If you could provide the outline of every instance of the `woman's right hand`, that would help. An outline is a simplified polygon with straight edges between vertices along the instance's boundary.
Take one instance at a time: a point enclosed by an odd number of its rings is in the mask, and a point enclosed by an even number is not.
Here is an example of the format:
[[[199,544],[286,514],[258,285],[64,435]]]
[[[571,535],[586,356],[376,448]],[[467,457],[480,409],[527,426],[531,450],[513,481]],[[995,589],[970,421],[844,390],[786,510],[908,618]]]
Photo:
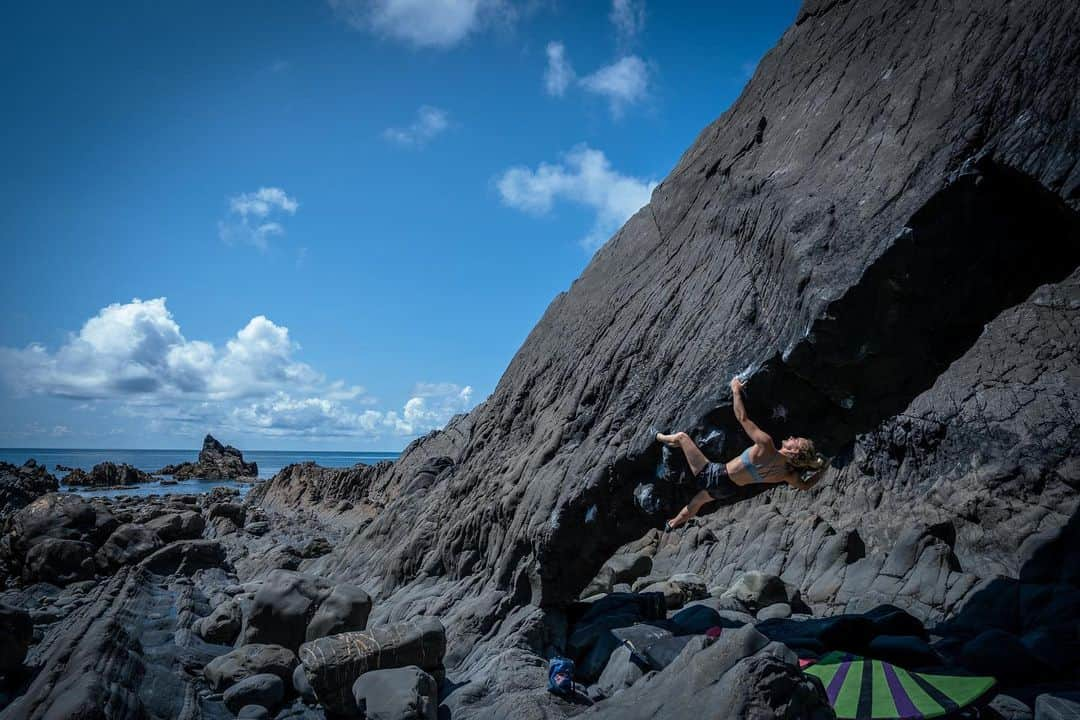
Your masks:
[[[737,375],[731,379],[730,386],[733,393],[738,393],[742,391],[743,385],[741,380]]]

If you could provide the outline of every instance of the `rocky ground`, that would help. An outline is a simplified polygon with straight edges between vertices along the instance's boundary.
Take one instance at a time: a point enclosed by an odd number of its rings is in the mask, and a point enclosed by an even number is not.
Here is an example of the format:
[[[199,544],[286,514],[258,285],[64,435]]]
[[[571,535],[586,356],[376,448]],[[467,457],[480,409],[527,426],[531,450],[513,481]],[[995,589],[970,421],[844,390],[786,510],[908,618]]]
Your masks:
[[[855,569],[868,554],[821,520],[814,524],[807,551],[820,559],[813,576],[836,579],[839,597],[850,576],[868,585],[846,589],[866,607],[821,605],[796,585],[769,571],[686,572],[703,549],[717,544],[706,518],[673,535],[653,531],[617,551],[572,604],[539,609],[511,592],[484,590],[467,581],[452,589],[436,578],[382,598],[325,570],[335,548],[371,523],[326,522],[313,514],[266,511],[258,500],[240,501],[235,490],[220,488],[209,494],[96,500],[47,491],[7,518],[1,551],[7,587],[0,595],[2,717],[550,718],[583,715],[618,718],[687,717],[726,708],[725,717],[833,718],[820,683],[801,673],[798,661],[838,649],[888,660],[913,671],[994,674],[1002,683],[985,701],[981,717],[1056,717],[1035,711],[1039,703],[1066,702],[1076,688],[1075,627],[1080,608],[1080,522],[1073,521],[1032,546],[1020,575],[974,585],[960,609],[937,623],[887,603],[874,603],[873,585],[884,578],[925,591],[952,587],[938,563],[955,539],[947,526],[910,533],[875,570]],[[562,699],[546,692],[546,659],[559,654],[577,661],[578,694]],[[288,467],[279,477],[335,472],[309,465]]]
[[[675,717],[830,718],[822,686],[801,673],[797,662],[836,649],[890,659],[907,668],[995,675],[1000,684],[981,704],[981,718],[1059,718],[1076,712],[1080,681],[1080,361],[1080,6],[1074,3],[809,0],[732,107],[704,130],[644,207],[600,250],[580,278],[554,300],[484,404],[410,445],[395,463],[345,469],[292,465],[239,500],[230,494],[88,501],[58,494],[35,466],[2,469],[5,523],[2,634],[7,717],[292,717],[453,718]],[[658,531],[694,491],[683,459],[654,443],[655,430],[685,430],[717,461],[733,457],[747,444],[732,415],[728,379],[745,372],[750,416],[775,436],[811,435],[834,465],[810,493],[782,487],[748,489],[672,534]],[[558,653],[578,662],[580,692],[566,699],[547,693],[546,661]]]

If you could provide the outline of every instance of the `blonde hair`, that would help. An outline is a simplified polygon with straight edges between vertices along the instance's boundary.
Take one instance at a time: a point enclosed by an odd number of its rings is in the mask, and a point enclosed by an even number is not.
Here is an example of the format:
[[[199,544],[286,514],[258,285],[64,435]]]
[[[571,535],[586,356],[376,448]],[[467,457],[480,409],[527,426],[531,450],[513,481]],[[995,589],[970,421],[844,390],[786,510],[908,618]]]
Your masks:
[[[816,451],[813,441],[806,438],[799,438],[800,442],[800,448],[798,454],[793,458],[788,458],[788,464],[794,469],[800,471],[816,471],[822,469],[827,463],[827,458]]]

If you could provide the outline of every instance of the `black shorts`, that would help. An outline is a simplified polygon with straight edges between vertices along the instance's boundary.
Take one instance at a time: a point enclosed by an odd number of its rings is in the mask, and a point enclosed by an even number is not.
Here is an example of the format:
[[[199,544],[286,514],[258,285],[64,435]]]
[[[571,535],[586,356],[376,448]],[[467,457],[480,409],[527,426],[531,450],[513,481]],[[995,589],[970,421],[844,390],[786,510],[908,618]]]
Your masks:
[[[725,463],[709,462],[696,477],[696,481],[699,488],[706,491],[715,500],[729,499],[737,493],[738,487],[729,477]]]

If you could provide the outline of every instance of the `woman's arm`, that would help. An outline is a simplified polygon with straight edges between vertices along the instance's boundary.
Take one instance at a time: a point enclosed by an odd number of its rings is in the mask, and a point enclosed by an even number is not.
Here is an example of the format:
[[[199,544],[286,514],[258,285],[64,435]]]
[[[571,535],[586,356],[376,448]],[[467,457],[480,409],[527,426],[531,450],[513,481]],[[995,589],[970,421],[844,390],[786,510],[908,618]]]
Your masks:
[[[748,436],[752,439],[755,444],[771,446],[773,442],[771,436],[759,428],[753,421],[749,419],[743,403],[742,394],[742,384],[737,375],[730,383],[733,395],[734,409],[734,414]]]
[[[800,490],[808,490],[814,487],[821,479],[830,466],[830,462],[826,462],[825,466],[818,470],[808,479],[804,480],[797,474],[789,476],[787,483],[793,487]]]

